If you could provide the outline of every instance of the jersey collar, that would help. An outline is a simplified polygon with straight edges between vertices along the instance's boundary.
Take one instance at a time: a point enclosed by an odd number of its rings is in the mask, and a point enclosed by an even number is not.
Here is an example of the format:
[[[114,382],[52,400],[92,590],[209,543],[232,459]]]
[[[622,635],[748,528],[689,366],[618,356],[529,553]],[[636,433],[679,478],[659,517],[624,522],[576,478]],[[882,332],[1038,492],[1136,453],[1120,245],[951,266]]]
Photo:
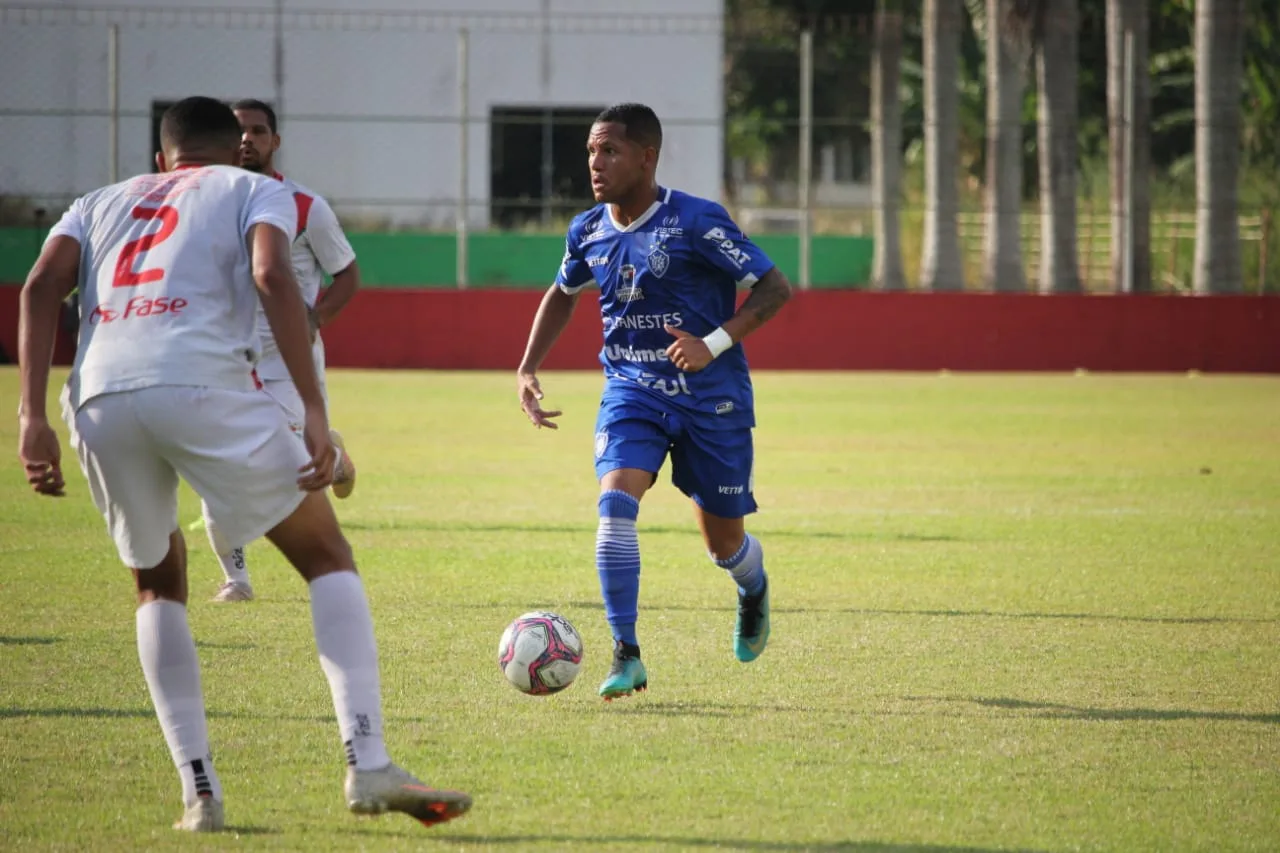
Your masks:
[[[670,201],[671,189],[659,187],[658,197],[643,214],[626,227],[620,225],[614,217],[610,206],[606,204],[606,213],[613,228],[620,233],[628,233],[636,231],[652,218],[659,209]]]

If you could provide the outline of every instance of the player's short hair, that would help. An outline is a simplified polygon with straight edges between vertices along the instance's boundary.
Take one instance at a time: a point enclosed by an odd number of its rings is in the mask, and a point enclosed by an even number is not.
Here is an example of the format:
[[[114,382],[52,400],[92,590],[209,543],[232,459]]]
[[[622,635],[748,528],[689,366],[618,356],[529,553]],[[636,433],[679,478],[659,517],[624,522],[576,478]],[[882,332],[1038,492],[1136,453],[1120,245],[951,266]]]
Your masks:
[[[266,115],[269,128],[273,134],[278,133],[277,117],[273,108],[267,103],[259,99],[247,98],[236,101],[232,106],[232,111],[249,110],[260,111]]]
[[[161,145],[165,148],[191,149],[206,148],[237,148],[241,135],[240,126],[231,108],[217,99],[201,96],[192,96],[176,102],[165,111],[161,119],[160,132]]]
[[[643,146],[660,150],[662,143],[662,129],[661,124],[654,110],[644,104],[634,103],[619,103],[605,109],[595,118],[595,123],[617,123],[623,125],[628,139]]]

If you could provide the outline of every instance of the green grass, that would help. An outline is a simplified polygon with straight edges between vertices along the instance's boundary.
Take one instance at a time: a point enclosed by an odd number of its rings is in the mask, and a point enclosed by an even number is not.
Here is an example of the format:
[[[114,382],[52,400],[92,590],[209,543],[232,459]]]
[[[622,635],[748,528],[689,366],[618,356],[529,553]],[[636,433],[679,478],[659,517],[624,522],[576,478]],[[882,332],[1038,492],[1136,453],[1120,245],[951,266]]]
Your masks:
[[[608,644],[593,565],[596,489],[590,463],[598,376],[546,374],[547,402],[566,409],[560,432],[535,431],[521,418],[507,374],[332,372],[334,416],[360,466],[360,488],[338,508],[366,580],[381,646],[388,736],[393,756],[431,781],[472,791],[477,805],[464,820],[428,831],[399,816],[360,821],[346,814],[340,797],[341,755],[326,686],[314,655],[304,586],[266,545],[249,549],[258,601],[242,607],[207,603],[220,575],[204,540],[192,541],[192,624],[199,643],[214,748],[235,835],[194,839],[167,829],[180,810],[177,784],[135,657],[131,587],[75,470],[60,502],[27,495],[16,460],[13,416],[0,425],[0,848],[19,850],[699,850],[1269,850],[1280,844],[1280,385],[1276,378],[806,374],[760,374],[756,480],[762,511],[749,522],[763,542],[774,588],[774,639],[762,659],[746,667],[732,660],[733,588],[705,557],[686,502],[663,477],[642,508],[643,581],[640,630],[652,683],[647,694],[605,706],[594,693],[608,666]],[[496,641],[509,619],[532,607],[559,609],[585,633],[588,653],[579,683],[553,698],[527,698],[505,684],[496,666]],[[0,409],[13,413],[18,377],[0,370]],[[183,520],[197,516],[194,498],[184,493]]]

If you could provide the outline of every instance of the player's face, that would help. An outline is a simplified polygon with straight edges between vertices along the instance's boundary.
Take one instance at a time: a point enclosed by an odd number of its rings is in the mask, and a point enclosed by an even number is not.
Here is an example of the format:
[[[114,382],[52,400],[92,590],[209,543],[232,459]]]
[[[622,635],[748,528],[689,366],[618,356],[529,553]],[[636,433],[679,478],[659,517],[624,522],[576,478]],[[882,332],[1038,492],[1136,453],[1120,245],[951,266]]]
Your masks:
[[[627,138],[625,128],[621,123],[595,123],[591,129],[587,143],[593,195],[597,202],[614,203],[624,200],[649,180],[649,166],[656,161],[656,150],[645,147]]]
[[[280,137],[271,131],[267,115],[259,110],[248,109],[234,111],[242,130],[240,150],[240,164],[242,168],[260,173],[272,168],[273,155],[280,145]]]

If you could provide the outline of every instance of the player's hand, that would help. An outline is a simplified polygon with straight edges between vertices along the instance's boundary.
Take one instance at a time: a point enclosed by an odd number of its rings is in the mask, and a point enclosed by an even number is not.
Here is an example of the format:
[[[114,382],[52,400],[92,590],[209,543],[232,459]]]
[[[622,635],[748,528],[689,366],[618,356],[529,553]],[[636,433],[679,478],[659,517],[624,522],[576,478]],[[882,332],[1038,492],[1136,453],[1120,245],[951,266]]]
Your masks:
[[[37,493],[58,498],[65,495],[65,483],[60,466],[60,445],[56,434],[45,418],[21,418],[20,423],[19,454],[28,482]]]
[[[319,491],[330,485],[332,481],[337,455],[330,437],[327,416],[323,408],[319,406],[307,406],[305,413],[303,435],[311,460],[299,469],[300,476],[297,481],[300,489],[307,491]]]
[[[544,396],[537,378],[535,374],[520,372],[518,376],[518,394],[521,408],[532,423],[538,428],[545,427],[552,429],[558,429],[558,425],[552,419],[561,415],[562,411],[556,410],[548,411],[543,409],[540,402]]]
[[[705,368],[713,359],[711,352],[702,339],[667,323],[663,329],[676,339],[666,350],[667,357],[677,368],[685,372],[697,372]]]

